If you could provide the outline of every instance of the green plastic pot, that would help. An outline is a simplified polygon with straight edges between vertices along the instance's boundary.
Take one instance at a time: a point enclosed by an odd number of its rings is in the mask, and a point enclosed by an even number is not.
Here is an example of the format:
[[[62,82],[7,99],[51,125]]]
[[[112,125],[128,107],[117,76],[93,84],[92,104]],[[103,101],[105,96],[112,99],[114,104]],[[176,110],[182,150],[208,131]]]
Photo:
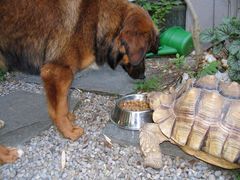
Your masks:
[[[183,28],[179,27],[171,27],[161,34],[160,39],[160,46],[156,55],[163,55],[178,54],[186,56],[192,52],[193,50],[193,42],[191,33],[184,30]],[[151,53],[149,53],[148,52],[147,57],[151,57],[155,55]]]
[[[181,55],[185,55],[185,56],[191,53],[193,49],[193,44],[192,37],[191,33],[184,30],[183,28],[179,27],[173,27],[171,28],[170,28],[166,31],[160,36],[160,45],[163,45],[168,46],[177,50],[177,54],[178,53]]]

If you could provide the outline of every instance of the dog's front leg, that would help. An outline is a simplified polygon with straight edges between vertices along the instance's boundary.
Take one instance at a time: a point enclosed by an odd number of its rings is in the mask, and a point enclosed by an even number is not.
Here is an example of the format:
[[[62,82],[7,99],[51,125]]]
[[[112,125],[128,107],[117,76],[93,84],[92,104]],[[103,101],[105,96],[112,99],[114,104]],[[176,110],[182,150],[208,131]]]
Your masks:
[[[72,120],[72,116],[69,112],[68,103],[68,91],[72,82],[73,78],[73,73],[70,67],[68,66],[56,63],[47,63],[42,67],[41,71],[41,75],[46,93],[48,106],[48,111],[50,116],[54,122],[58,129],[64,136],[65,137],[74,140],[78,139],[84,132],[82,128],[80,127],[74,126]]]
[[[8,163],[12,163],[16,161],[19,156],[19,155],[17,151],[18,150],[13,148],[11,149],[12,148],[7,148],[1,145],[0,146],[0,164]]]

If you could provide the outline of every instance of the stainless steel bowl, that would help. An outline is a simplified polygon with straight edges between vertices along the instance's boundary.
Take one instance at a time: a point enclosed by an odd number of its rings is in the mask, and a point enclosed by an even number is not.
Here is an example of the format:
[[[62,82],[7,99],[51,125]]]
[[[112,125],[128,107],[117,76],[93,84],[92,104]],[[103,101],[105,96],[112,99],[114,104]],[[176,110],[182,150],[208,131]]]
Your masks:
[[[137,100],[146,101],[146,95],[144,94],[132,94],[123,97],[117,100],[116,103],[114,110],[112,111],[111,118],[112,122],[119,126],[119,127],[130,130],[139,130],[143,124],[148,123],[152,123],[152,111],[151,109],[143,111],[133,111],[122,109],[120,108],[119,104],[124,101],[131,100]]]

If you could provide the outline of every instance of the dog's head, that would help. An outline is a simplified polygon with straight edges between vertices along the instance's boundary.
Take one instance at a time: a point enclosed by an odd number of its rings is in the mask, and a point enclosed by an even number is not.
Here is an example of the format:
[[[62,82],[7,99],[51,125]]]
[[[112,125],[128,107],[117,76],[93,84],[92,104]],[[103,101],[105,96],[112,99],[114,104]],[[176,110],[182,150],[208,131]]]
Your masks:
[[[108,54],[108,63],[113,70],[119,64],[121,64],[125,71],[128,72],[129,76],[135,79],[143,79],[145,70],[144,57],[147,52],[152,52],[156,53],[158,49],[159,39],[159,34],[152,20],[148,13],[138,6],[131,5],[127,12],[128,12],[124,20],[123,25],[119,33],[113,41]]]

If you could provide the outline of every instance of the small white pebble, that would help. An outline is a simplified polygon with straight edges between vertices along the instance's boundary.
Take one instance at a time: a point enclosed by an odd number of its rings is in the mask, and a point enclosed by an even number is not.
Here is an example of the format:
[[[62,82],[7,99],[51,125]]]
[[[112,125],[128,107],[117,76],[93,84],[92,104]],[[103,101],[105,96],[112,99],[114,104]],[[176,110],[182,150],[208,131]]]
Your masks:
[[[0,128],[4,127],[4,121],[0,119]]]
[[[208,180],[216,180],[215,176],[212,174],[210,176],[209,174]]]
[[[185,73],[182,75],[182,81],[185,82],[189,79],[189,74]]]
[[[221,61],[224,67],[228,67],[227,61],[228,62],[226,59],[222,59]]]
[[[205,60],[209,63],[214,62],[212,61],[216,61],[216,58],[211,54],[209,54],[207,53],[204,58],[205,58]]]
[[[17,149],[18,157],[21,157],[24,153],[25,152],[21,149]]]
[[[220,177],[222,173],[220,172],[222,171],[215,171],[215,176],[219,177],[219,175]]]

